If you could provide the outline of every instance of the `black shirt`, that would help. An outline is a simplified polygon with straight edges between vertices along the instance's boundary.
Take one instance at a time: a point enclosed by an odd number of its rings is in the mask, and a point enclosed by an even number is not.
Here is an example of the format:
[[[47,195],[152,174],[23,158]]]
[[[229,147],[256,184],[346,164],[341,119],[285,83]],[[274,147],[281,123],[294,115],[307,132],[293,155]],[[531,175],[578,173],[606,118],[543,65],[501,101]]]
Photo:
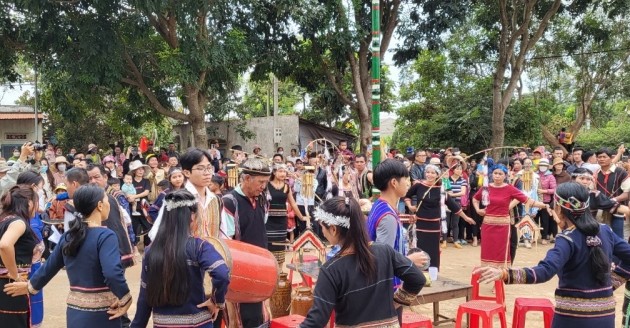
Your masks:
[[[138,182],[135,178],[131,181],[136,190],[136,195],[140,194],[146,190],[150,191],[151,190],[151,186],[149,180],[144,178]],[[144,196],[146,197],[142,197],[142,199],[147,199],[148,196]]]
[[[267,234],[265,224],[265,218],[267,210],[267,204],[263,203],[264,196],[260,196],[256,198],[256,202],[252,203],[247,197],[232,189],[229,194],[223,197],[224,207],[231,213],[235,213],[235,239],[263,248],[267,248],[268,242]],[[234,204],[233,199],[238,203]],[[238,211],[236,207],[238,205]]]

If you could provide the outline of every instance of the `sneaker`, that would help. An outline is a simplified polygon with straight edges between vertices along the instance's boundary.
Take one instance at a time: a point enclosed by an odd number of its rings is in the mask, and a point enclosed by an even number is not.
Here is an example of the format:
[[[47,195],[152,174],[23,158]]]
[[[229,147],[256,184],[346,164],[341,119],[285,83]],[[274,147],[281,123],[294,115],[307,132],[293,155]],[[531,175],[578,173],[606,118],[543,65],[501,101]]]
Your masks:
[[[454,242],[454,247],[458,249],[461,249],[462,247],[461,243],[459,241],[455,241],[457,242]]]
[[[462,246],[467,245],[468,245],[468,242],[465,240],[459,240],[459,242]]]
[[[530,249],[532,248],[531,243],[530,244],[529,240],[525,240],[525,243],[524,241],[525,248]]]
[[[132,214],[132,216],[139,216],[143,215],[141,213],[137,211],[133,211]]]

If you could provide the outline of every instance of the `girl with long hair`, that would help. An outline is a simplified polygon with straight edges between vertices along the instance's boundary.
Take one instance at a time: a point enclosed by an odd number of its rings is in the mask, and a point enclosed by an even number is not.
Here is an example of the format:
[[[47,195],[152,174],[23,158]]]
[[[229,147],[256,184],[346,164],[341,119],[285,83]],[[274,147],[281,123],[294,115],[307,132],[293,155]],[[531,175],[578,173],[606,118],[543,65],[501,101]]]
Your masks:
[[[26,185],[32,187],[35,192],[37,192],[39,201],[34,215],[29,220],[29,224],[32,231],[37,238],[37,246],[34,248],[30,273],[29,278],[33,276],[36,271],[42,266],[42,258],[47,258],[49,255],[46,245],[48,241],[45,234],[45,226],[41,218],[40,214],[44,209],[42,203],[45,193],[43,187],[45,183],[43,176],[31,171],[27,171],[19,174],[17,181],[17,185]],[[29,301],[31,312],[31,327],[39,327],[43,320],[44,311],[43,300],[43,291],[29,297]]]
[[[165,208],[159,230],[151,245],[145,251],[141,276],[141,287],[137,304],[137,311],[131,327],[146,327],[152,313],[154,326],[203,327],[212,327],[220,309],[224,308],[225,296],[229,282],[229,269],[221,256],[209,242],[191,235],[191,230],[197,210],[197,201],[194,195],[184,189],[167,194],[164,203]],[[213,297],[206,299],[203,284],[204,276],[207,272],[212,277]]]
[[[29,300],[25,295],[18,297],[11,297],[5,287],[16,281],[25,281],[30,271],[35,247],[38,245],[38,241],[29,224],[29,218],[34,217],[38,207],[38,196],[34,189],[29,185],[18,184],[9,189],[0,199],[2,210],[0,214],[0,286],[3,290],[0,294],[0,322],[7,327],[26,328],[31,326]]]
[[[166,195],[174,191],[184,188],[185,183],[186,179],[181,168],[177,167],[172,167],[169,171],[167,176],[168,184],[168,188],[160,192],[155,201],[149,208],[148,213],[154,223],[156,221]]]
[[[543,283],[558,275],[559,285],[555,292],[556,304],[552,324],[553,328],[568,327],[578,328],[585,327],[615,327],[615,299],[613,295],[614,290],[630,279],[630,245],[615,234],[610,227],[598,223],[591,214],[589,201],[590,197],[589,192],[586,188],[575,182],[568,182],[558,186],[554,196],[554,208],[552,215],[562,231],[557,237],[554,248],[550,249],[545,257],[537,266],[528,268],[503,268],[489,267],[477,268],[473,273],[481,274],[480,282],[488,282],[500,279],[509,284],[528,284]],[[622,261],[611,272],[611,259],[614,255]]]
[[[79,187],[74,193],[73,198],[76,219],[71,221],[69,231],[65,232],[57,246],[49,258],[31,278],[28,282],[16,282],[5,285],[4,291],[10,295],[20,297],[27,294],[34,295],[40,290],[65,266],[70,286],[70,292],[67,298],[67,327],[79,327],[118,328],[122,325],[120,317],[125,314],[131,303],[131,298],[120,260],[117,237],[115,233],[102,225],[102,221],[108,218],[110,207],[109,200],[103,189],[93,183]]]
[[[323,202],[315,212],[315,218],[319,223],[326,239],[332,244],[341,246],[339,252],[321,267],[314,292],[315,301],[301,327],[324,327],[329,320],[331,312],[335,310],[335,324],[341,326],[364,327],[398,327],[399,323],[394,304],[410,305],[424,285],[425,279],[420,270],[407,258],[388,245],[369,242],[364,216],[358,202],[352,198],[344,197],[335,197]],[[403,285],[394,292],[393,279],[395,275],[403,281]]]

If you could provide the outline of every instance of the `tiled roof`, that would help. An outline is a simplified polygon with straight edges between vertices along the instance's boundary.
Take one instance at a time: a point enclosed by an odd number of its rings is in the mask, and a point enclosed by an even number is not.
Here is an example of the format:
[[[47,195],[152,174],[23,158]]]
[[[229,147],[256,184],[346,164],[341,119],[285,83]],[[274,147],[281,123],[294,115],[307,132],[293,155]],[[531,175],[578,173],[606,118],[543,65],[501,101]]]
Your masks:
[[[34,119],[34,113],[0,113],[0,120],[30,120]],[[42,113],[38,113],[38,118],[43,120],[44,116]]]

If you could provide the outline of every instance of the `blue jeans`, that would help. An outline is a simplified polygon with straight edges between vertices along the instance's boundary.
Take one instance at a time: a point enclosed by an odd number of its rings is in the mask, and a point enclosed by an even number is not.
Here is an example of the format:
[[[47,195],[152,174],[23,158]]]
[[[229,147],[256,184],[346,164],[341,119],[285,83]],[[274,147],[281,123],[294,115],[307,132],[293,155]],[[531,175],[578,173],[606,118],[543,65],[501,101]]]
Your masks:
[[[620,238],[625,240],[624,237],[624,218],[623,216],[613,215],[611,221],[611,228],[615,234],[619,236]]]

